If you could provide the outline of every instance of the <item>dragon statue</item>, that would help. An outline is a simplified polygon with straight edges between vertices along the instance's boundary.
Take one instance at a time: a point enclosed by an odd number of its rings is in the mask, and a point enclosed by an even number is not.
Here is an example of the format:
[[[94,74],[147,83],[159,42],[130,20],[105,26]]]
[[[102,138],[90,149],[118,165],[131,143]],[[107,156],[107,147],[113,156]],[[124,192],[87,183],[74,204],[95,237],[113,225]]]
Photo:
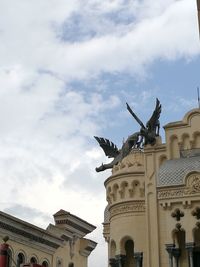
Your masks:
[[[97,141],[107,157],[110,158],[114,158],[111,162],[107,164],[103,164],[100,166],[96,168],[97,173],[113,167],[115,165],[122,161],[122,159],[128,155],[132,149],[133,148],[141,150],[146,144],[154,145],[156,141],[156,137],[159,136],[160,124],[159,119],[161,111],[161,106],[160,102],[157,98],[156,100],[156,104],[155,108],[151,117],[148,121],[145,126],[142,122],[133,111],[128,104],[129,103],[126,103],[127,107],[127,109],[134,118],[139,124],[141,127],[139,132],[136,132],[129,136],[128,137],[127,139],[123,144],[121,149],[118,149],[116,145],[112,142],[109,140],[105,138],[94,136],[94,137]]]

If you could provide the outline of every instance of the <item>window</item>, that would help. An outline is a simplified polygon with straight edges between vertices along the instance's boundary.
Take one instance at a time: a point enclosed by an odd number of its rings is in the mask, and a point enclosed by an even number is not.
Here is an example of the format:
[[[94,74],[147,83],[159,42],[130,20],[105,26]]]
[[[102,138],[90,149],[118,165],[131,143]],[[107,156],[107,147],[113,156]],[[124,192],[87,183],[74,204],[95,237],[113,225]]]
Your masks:
[[[36,264],[37,263],[37,259],[35,257],[31,257],[30,262],[31,263]]]
[[[8,257],[7,266],[10,267],[11,267],[12,261],[12,252],[10,248],[8,250]]]
[[[23,263],[25,263],[25,257],[23,253],[19,253],[17,256],[17,267],[21,267],[19,266]]]
[[[42,266],[44,267],[48,267],[49,265],[47,261],[45,259],[42,263]]]
[[[62,267],[62,259],[58,258],[57,261],[56,267]]]

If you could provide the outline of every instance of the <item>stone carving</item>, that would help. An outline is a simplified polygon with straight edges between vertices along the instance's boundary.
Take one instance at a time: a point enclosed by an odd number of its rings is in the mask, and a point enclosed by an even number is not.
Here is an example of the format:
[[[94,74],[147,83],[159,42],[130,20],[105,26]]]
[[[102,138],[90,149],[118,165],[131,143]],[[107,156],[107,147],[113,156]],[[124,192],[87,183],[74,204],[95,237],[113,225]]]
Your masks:
[[[143,159],[143,155],[142,151],[139,151],[135,149],[132,149],[128,156],[124,158],[123,159],[123,160],[116,165],[113,166],[112,173],[115,174],[120,171],[122,170],[131,168],[135,170],[141,169],[144,165]]]
[[[109,243],[110,237],[110,223],[104,223],[103,226],[103,235],[107,243],[108,241]]]
[[[171,213],[171,216],[177,220],[175,221],[180,221],[181,217],[184,217],[184,212],[180,211],[181,210],[177,208],[176,210],[175,208],[175,211]]]
[[[188,194],[190,194],[200,192],[200,178],[199,174],[196,173],[188,177],[187,182],[188,188],[189,186],[188,190]]]
[[[184,231],[184,229],[183,229],[181,224],[179,223],[178,222],[175,226],[174,233],[181,232],[179,231]]]
[[[133,202],[121,204],[116,205],[110,208],[110,215],[111,217],[117,215],[125,213],[141,212],[145,212],[145,201],[135,201]]]
[[[107,192],[107,199],[108,203],[112,204],[113,202],[128,198],[140,199],[145,197],[145,183],[140,180],[137,179],[133,180],[127,179],[119,182],[121,182],[122,183],[117,183],[117,182],[113,185],[108,187]]]
[[[148,144],[153,145],[154,145],[156,141],[156,137],[159,136],[159,132],[160,126],[159,119],[161,111],[161,106],[160,102],[157,98],[156,101],[156,106],[154,111],[151,117],[145,126],[142,122],[133,111],[127,103],[127,109],[134,118],[139,124],[141,127],[139,132],[136,132],[130,135],[127,139],[123,144],[121,149],[119,150],[115,144],[109,140],[105,138],[94,136],[94,137],[97,141],[103,150],[106,156],[110,158],[114,158],[111,162],[107,164],[103,164],[95,169],[98,172],[103,171],[110,168],[113,168],[113,166],[119,163],[131,152],[132,148],[134,148],[139,150],[144,147],[143,146]]]
[[[188,175],[186,186],[178,189],[177,188],[173,188],[165,190],[161,189],[158,192],[158,199],[164,199],[177,198],[192,195],[199,194],[200,192],[200,174],[198,173],[196,173],[189,176]]]
[[[200,207],[196,207],[195,210],[192,211],[192,215],[195,216],[197,220],[200,219]]]
[[[142,187],[140,189],[140,195],[141,197],[145,197],[145,183],[143,183]]]

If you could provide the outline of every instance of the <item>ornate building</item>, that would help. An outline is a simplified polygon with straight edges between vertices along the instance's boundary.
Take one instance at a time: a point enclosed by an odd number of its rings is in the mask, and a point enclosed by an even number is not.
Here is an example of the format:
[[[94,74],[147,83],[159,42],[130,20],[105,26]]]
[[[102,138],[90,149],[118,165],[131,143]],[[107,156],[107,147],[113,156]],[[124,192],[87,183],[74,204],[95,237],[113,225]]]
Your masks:
[[[157,136],[155,145],[145,145],[143,151],[134,148],[123,160],[113,167],[111,176],[105,181],[106,195],[108,204],[105,210],[104,227],[104,237],[108,244],[108,255],[110,266],[131,267],[189,267],[199,267],[200,261],[200,109],[194,109],[187,113],[184,117],[182,121],[173,122],[168,124],[164,127],[166,138],[166,143],[162,143],[161,138]]]
[[[32,263],[41,265],[45,267],[86,267],[87,265],[88,257],[96,246],[95,242],[86,238],[84,236],[93,231],[96,227],[70,213],[60,209],[54,216],[55,224],[49,224],[46,230],[42,229],[3,212],[0,212],[0,237],[1,239],[7,236],[9,247],[8,254],[10,255],[9,260],[9,267],[17,266],[18,267],[22,265]],[[3,255],[4,251],[0,250],[0,254]]]

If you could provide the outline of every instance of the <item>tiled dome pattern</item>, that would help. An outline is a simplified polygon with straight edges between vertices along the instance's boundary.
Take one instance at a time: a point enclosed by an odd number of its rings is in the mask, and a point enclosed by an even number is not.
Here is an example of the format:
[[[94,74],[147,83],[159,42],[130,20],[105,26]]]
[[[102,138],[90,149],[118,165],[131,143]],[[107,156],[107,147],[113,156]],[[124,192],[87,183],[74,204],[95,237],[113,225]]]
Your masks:
[[[179,185],[184,184],[184,179],[186,175],[192,171],[199,171],[200,173],[200,156],[195,156],[197,157],[183,158],[165,161],[161,166],[158,174],[157,185],[158,187],[163,186]]]

